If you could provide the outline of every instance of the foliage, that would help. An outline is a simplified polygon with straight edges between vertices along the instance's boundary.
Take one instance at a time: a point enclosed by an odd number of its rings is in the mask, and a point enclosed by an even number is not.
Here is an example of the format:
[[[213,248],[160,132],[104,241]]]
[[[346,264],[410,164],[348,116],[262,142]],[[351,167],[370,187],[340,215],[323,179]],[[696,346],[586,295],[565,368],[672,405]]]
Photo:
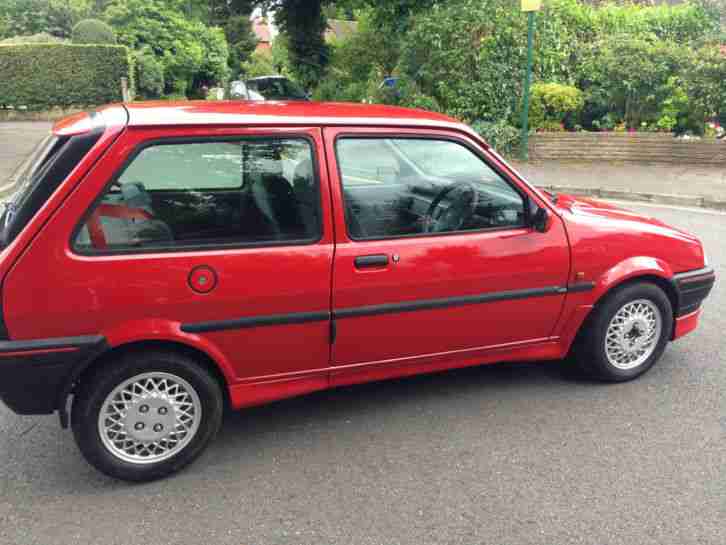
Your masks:
[[[568,129],[573,129],[578,120],[580,112],[584,104],[583,93],[575,87],[553,83],[538,83],[532,86],[531,95],[530,120],[532,129],[543,128],[562,127]]]
[[[327,22],[322,10],[322,0],[281,0],[277,4],[278,8],[275,14],[275,21],[281,32],[286,37],[288,46],[290,66],[293,77],[307,90],[314,88],[320,81],[324,75],[329,58],[329,48],[324,39],[324,32],[327,27]]]
[[[374,87],[382,81],[383,74],[387,72],[386,65],[396,65],[395,57],[392,63],[386,60],[387,55],[385,46],[380,43],[378,30],[372,19],[372,13],[369,9],[361,13],[358,20],[358,27],[357,32],[342,42],[331,44],[330,62],[326,76],[315,91],[314,96],[317,100],[328,100],[360,102],[367,99],[369,95],[369,87]]]
[[[692,101],[693,109],[702,113],[705,118],[716,118],[722,126],[726,125],[726,64],[726,56],[721,51],[718,43],[708,44],[694,52],[683,75],[684,83],[688,95]]]
[[[34,110],[53,107],[86,106],[95,105],[122,100],[120,78],[127,77],[133,88],[133,75],[132,64],[128,49],[124,46],[48,44],[0,45],[0,72],[3,76],[0,80],[0,105],[18,107],[24,106]]]
[[[135,53],[136,87],[137,94],[143,98],[157,98],[161,97],[164,91],[164,66],[154,55],[148,47],[146,47]]]
[[[252,29],[252,26],[249,15],[233,15],[228,18],[224,27],[224,30],[229,47],[229,52],[228,65],[232,71],[232,75],[235,76],[239,73],[241,63],[247,61],[255,50],[258,40]]]
[[[615,35],[591,44],[580,67],[579,87],[588,91],[595,89],[595,94],[586,92],[586,100],[596,99],[607,105],[608,111],[624,121],[628,128],[638,128],[643,121],[653,120],[658,114],[660,105],[670,92],[667,86],[669,78],[679,73],[687,62],[688,48],[675,43],[661,40],[652,35],[637,37],[626,35]],[[584,119],[586,125],[593,120]]]
[[[275,75],[277,73],[273,64],[271,55],[263,52],[256,52],[249,56],[249,59],[241,64],[241,73],[244,77],[246,79],[263,76]]]
[[[76,24],[72,30],[72,42],[76,44],[116,44],[116,37],[112,28],[102,21],[95,19],[84,19]]]
[[[0,45],[34,44],[35,43],[63,43],[68,40],[54,36],[44,32],[40,33],[26,36],[18,36],[1,40],[0,41]]]
[[[195,82],[210,86],[228,81],[230,70],[228,64],[229,50],[226,38],[224,32],[221,28],[211,27],[204,27],[204,31],[199,36],[202,47],[204,53],[202,62],[195,76]]]
[[[113,0],[104,13],[105,20],[116,30],[120,42],[135,50],[148,49],[162,65],[164,70],[165,94],[179,94],[192,93],[194,84],[217,78],[224,78],[228,73],[227,63],[228,53],[225,40],[220,30],[209,27],[199,21],[187,19],[179,9],[175,9],[173,4],[159,0]]]
[[[472,128],[480,134],[487,142],[491,146],[500,153],[506,155],[512,155],[520,148],[521,136],[520,130],[508,124],[503,119],[495,122],[481,121],[476,121],[472,123]]]
[[[92,6],[91,0],[3,0],[0,9],[0,38],[46,33],[63,38],[70,38],[71,30],[76,23],[90,15]]]

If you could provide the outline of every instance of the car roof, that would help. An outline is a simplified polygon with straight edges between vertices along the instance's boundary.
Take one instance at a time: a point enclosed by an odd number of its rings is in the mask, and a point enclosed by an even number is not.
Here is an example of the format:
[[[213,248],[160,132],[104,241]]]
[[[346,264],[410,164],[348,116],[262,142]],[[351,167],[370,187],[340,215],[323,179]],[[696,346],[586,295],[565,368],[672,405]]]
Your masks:
[[[472,133],[468,127],[448,116],[423,110],[373,104],[296,101],[151,101],[123,104],[128,113],[128,126],[219,125],[248,125],[363,126],[434,127],[461,130]]]

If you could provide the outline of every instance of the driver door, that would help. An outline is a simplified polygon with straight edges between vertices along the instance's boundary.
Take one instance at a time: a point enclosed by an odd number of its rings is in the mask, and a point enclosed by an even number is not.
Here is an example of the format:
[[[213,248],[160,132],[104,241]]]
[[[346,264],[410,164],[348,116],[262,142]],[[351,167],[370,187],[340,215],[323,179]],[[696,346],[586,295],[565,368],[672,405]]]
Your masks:
[[[335,210],[336,240],[333,280],[333,305],[335,340],[332,350],[332,365],[338,369],[430,361],[456,361],[498,349],[546,340],[551,334],[562,307],[569,269],[569,253],[563,225],[555,215],[547,232],[536,232],[528,223],[525,203],[527,191],[498,171],[485,151],[462,135],[440,131],[327,128],[324,133]]]

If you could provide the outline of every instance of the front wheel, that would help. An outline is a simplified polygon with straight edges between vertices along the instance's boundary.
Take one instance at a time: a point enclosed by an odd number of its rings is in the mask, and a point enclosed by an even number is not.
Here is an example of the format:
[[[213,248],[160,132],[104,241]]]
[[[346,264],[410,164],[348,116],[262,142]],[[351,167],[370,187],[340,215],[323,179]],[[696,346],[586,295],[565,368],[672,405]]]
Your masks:
[[[621,287],[611,294],[594,309],[594,313],[586,325],[574,348],[575,358],[580,367],[590,375],[605,381],[618,382],[630,380],[644,373],[659,360],[672,334],[673,322],[672,306],[666,294],[654,284],[640,282]]]
[[[223,411],[223,397],[220,385],[206,370],[190,358],[176,353],[156,352],[140,354],[130,354],[101,367],[84,380],[73,402],[72,427],[75,439],[83,455],[92,465],[109,476],[128,481],[147,481],[163,477],[180,469],[198,456],[212,439],[220,427]]]

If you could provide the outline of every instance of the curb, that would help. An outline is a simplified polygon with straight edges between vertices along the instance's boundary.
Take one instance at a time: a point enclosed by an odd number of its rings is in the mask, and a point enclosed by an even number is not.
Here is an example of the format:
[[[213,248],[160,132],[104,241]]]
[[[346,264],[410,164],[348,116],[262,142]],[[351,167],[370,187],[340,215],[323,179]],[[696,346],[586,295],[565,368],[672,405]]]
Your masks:
[[[624,190],[618,190],[602,188],[587,188],[571,186],[546,185],[538,187],[548,190],[576,195],[626,201],[630,201],[700,208],[704,208],[713,210],[726,211],[726,201],[707,197],[686,195],[668,194],[647,193]]]

